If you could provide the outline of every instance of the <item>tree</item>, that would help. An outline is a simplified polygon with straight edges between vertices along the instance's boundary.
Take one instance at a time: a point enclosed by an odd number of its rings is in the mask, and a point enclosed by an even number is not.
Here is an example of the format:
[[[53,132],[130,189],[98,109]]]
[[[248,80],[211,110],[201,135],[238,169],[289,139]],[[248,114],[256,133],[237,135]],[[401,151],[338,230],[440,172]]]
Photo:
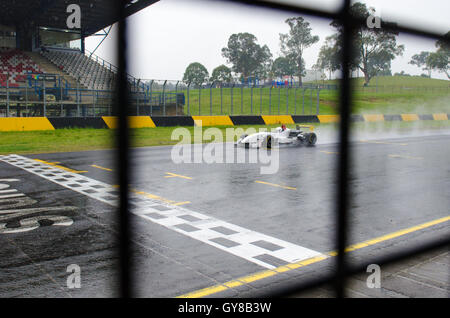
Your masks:
[[[189,64],[185,71],[183,78],[183,81],[188,82],[190,82],[196,85],[200,85],[208,79],[209,74],[206,68],[201,64],[197,62],[192,62],[194,63]]]
[[[337,38],[337,34],[326,37],[324,45],[320,49],[317,61],[314,67],[315,69],[324,71],[325,70],[329,70],[329,79],[331,79],[331,73],[341,68],[340,62],[336,44]]]
[[[273,76],[272,71],[273,60],[270,58],[269,58],[258,66],[258,67],[254,72],[254,76],[260,79],[265,79],[270,78],[270,80]]]
[[[429,60],[430,52],[424,51],[422,51],[418,54],[413,55],[410,61],[409,60],[409,64],[415,65],[428,72],[428,77],[431,77],[431,72],[432,68],[429,64]]]
[[[450,30],[444,36],[447,41],[438,40],[436,43],[436,47],[438,48],[436,52],[430,54],[427,59],[427,62],[431,68],[443,73],[450,79],[449,73],[450,71]]]
[[[231,71],[228,67],[224,65],[220,65],[213,70],[210,80],[212,82],[223,82],[227,83],[231,82],[232,78]]]
[[[257,39],[253,34],[247,33],[239,33],[237,34],[232,34],[228,41],[227,47],[222,48],[222,55],[226,58],[228,63],[232,64],[232,71],[241,74],[242,77],[246,78],[252,75],[259,69],[263,68],[264,65],[268,63],[272,55],[267,45],[261,46],[257,43]]]
[[[311,35],[311,31],[310,24],[301,17],[293,17],[288,19],[285,21],[290,27],[289,33],[285,34],[280,34],[280,43],[281,51],[285,57],[291,60],[295,64],[297,69],[296,73],[299,78],[299,84],[302,85],[302,77],[306,75],[305,65],[303,57],[304,50],[319,41],[319,37]]]
[[[404,49],[404,45],[397,45],[396,38],[399,32],[395,31],[396,24],[385,21],[381,21],[381,28],[371,28],[366,25],[359,26],[355,31],[353,42],[355,50],[354,50],[351,62],[349,66],[351,70],[360,69],[364,75],[364,86],[368,85],[371,79],[379,73],[390,70],[391,62],[395,57],[403,54]],[[376,11],[372,8],[370,13],[365,4],[357,2],[350,7],[350,14],[360,19],[367,20]],[[330,23],[338,30],[336,45],[336,50],[341,57],[342,55],[342,40],[343,30],[339,20],[335,20]]]
[[[272,65],[272,72],[275,76],[280,77],[287,76],[291,76],[295,75],[296,71],[296,65],[289,59],[285,57],[277,57],[279,58],[275,59]]]

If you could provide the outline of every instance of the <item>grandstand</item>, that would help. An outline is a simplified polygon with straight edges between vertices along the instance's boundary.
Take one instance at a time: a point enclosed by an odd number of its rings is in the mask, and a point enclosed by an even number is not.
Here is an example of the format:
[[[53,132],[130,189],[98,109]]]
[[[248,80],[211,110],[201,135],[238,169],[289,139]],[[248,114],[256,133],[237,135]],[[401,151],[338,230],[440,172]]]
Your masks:
[[[9,87],[19,87],[19,83],[24,82],[27,78],[27,74],[32,73],[37,74],[42,73],[41,68],[28,56],[19,50],[15,49],[5,48],[0,48],[0,85],[3,86],[9,85]]]
[[[114,81],[114,73],[111,68],[109,70],[103,63],[103,65],[97,62],[80,52],[74,51],[62,51],[47,49],[40,52],[41,55],[46,58],[59,68],[74,78],[78,79],[82,85],[90,89],[99,90],[112,90]]]
[[[95,2],[84,0],[77,1],[81,9],[82,17],[82,29],[69,29],[66,23],[67,15],[67,1],[63,0],[48,1],[44,0],[0,2],[0,116],[94,116],[113,115],[113,107],[116,67],[85,50],[85,38],[93,35],[118,21],[114,15],[114,9],[109,0],[99,0]],[[130,107],[130,114],[152,114],[165,113],[170,114],[172,103],[178,111],[180,99],[167,93],[155,92],[144,82],[128,75],[132,99],[136,103]],[[129,16],[159,0],[127,0],[126,15]]]

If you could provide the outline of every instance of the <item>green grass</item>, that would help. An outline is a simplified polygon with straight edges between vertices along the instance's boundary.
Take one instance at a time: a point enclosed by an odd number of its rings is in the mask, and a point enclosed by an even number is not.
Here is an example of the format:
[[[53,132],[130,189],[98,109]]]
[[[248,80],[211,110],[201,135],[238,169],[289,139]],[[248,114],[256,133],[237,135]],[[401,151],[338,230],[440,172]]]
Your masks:
[[[401,87],[418,88],[416,89],[425,90],[435,88],[448,88],[449,84],[448,80],[435,79],[431,78],[427,78],[419,76],[379,76],[378,79],[375,77],[370,80],[369,86],[364,89],[368,90],[377,86],[381,89],[391,90],[393,89],[395,90]],[[353,86],[359,89],[363,89],[363,88],[364,78],[360,77],[351,80]],[[328,84],[338,84],[338,80],[328,80],[324,81],[314,81],[311,83]]]
[[[114,148],[115,134],[115,130],[103,129],[59,129],[61,130],[47,131],[11,132],[0,132],[0,154],[22,154],[79,151],[110,149]],[[362,122],[354,123],[352,127],[358,130],[363,130],[367,132],[375,132],[381,129],[391,131],[400,131],[407,132],[411,130],[423,129],[450,130],[450,121],[417,121],[415,122],[386,122],[370,123]],[[171,139],[172,132],[176,127],[158,127],[156,128],[142,128],[130,130],[131,140],[131,147],[138,147],[166,145],[172,145],[179,142]],[[262,128],[271,129],[279,125],[243,125],[241,126],[228,126],[218,127],[222,132],[225,137],[226,128],[241,128],[245,130],[250,127],[258,129]],[[320,130],[335,131],[337,124],[313,124],[320,137]],[[184,127],[193,137],[194,131],[194,127]],[[294,128],[294,124],[287,127]],[[204,130],[210,127],[203,127]]]
[[[291,88],[252,88],[225,88],[201,89],[199,95],[199,89],[189,89],[189,108],[188,104],[188,94],[186,90],[182,91],[185,95],[184,113],[192,115],[228,115],[251,114],[257,115],[262,114],[316,114],[317,104],[317,90],[306,90]],[[386,76],[372,79],[369,87],[362,88],[363,78],[353,79],[354,87],[353,113],[383,113],[388,114],[411,113],[427,113],[450,112],[450,81],[425,78],[416,76]],[[319,97],[319,114],[334,114],[338,113],[339,90],[321,90]],[[336,80],[317,83],[324,84],[336,84]]]
[[[5,132],[0,132],[0,154],[17,153],[34,153],[57,152],[78,151],[113,148],[114,130],[104,129],[56,129],[58,130],[46,131]]]

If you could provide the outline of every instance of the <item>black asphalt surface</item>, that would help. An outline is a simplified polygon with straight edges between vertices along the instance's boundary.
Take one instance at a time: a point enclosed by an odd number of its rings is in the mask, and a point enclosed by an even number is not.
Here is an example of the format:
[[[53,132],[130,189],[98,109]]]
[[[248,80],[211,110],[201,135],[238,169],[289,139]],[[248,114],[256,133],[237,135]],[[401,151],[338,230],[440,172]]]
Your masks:
[[[261,174],[260,164],[242,163],[238,164],[174,163],[171,157],[172,147],[137,148],[132,151],[133,172],[131,187],[166,202],[260,233],[322,253],[335,250],[335,197],[337,144],[331,143],[307,147],[271,150],[279,155],[279,168],[275,174]],[[111,206],[66,188],[0,160],[0,179],[16,179],[20,181],[0,181],[35,201],[30,207],[67,207],[59,212],[42,211],[34,214],[66,216],[74,220],[72,225],[56,226],[43,220],[38,228],[25,232],[0,234],[0,297],[108,297],[117,295],[117,227],[115,209]],[[352,194],[350,220],[350,243],[355,244],[450,215],[450,135],[423,136],[352,142]],[[132,215],[134,277],[138,297],[173,297],[265,270],[262,266],[142,218]],[[28,155],[24,157],[50,162],[79,171],[81,175],[113,185],[117,184],[114,174],[114,151],[95,151]],[[449,222],[444,222],[355,251],[352,256],[355,261],[396,251],[450,233]],[[330,271],[333,263],[331,259],[248,284],[211,296],[249,296],[257,289],[269,287],[295,277],[310,278]],[[67,288],[67,266],[77,264],[81,270],[81,288]],[[9,229],[19,226],[20,218],[3,219]],[[0,195],[0,217],[8,203]],[[251,150],[238,149],[248,155]]]

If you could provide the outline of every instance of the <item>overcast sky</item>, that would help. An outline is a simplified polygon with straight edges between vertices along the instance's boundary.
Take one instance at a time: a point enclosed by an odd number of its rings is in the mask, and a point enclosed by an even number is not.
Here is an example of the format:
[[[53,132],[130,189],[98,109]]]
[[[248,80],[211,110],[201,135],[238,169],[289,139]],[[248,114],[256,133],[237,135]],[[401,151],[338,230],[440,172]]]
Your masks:
[[[279,33],[287,33],[289,29],[284,20],[294,15],[284,12],[270,11],[232,4],[205,0],[162,0],[129,17],[129,73],[139,78],[181,80],[187,65],[193,62],[200,62],[207,68],[210,74],[214,68],[222,64],[228,65],[221,54],[221,49],[226,46],[229,36],[234,33],[247,32],[254,34],[261,45],[265,44],[269,47],[274,59],[280,55],[279,40]],[[450,0],[360,0],[370,7],[374,7],[378,15],[387,20],[394,20],[415,27],[445,33],[450,30]],[[411,56],[421,51],[435,51],[434,41],[400,34],[397,43],[405,45],[405,51],[402,57],[397,57],[392,63],[392,73],[403,71],[413,75],[419,75],[425,72],[408,63]],[[320,36],[320,41],[306,50],[304,56],[308,70],[316,62],[318,53],[326,37],[335,32],[329,23],[331,21],[305,16],[304,17],[312,26],[312,34]],[[112,31],[95,53],[108,61],[114,62],[114,54],[115,26]],[[304,3],[308,6],[332,11],[338,8],[340,1],[332,0],[307,0],[303,1],[281,0],[288,3]],[[100,41],[101,37],[91,37],[86,40],[86,48],[92,52]],[[431,77],[446,79],[445,74],[433,72]]]

